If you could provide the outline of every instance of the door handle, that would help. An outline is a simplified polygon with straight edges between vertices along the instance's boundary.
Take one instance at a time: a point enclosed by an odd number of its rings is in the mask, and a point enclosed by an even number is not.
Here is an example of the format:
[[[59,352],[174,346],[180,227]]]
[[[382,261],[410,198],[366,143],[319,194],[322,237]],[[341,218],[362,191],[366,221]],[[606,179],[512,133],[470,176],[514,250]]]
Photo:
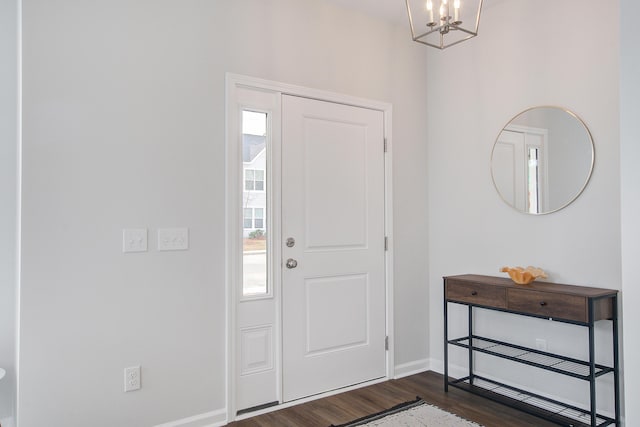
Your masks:
[[[295,259],[289,258],[286,262],[286,267],[290,269],[296,268],[298,263],[297,262]]]

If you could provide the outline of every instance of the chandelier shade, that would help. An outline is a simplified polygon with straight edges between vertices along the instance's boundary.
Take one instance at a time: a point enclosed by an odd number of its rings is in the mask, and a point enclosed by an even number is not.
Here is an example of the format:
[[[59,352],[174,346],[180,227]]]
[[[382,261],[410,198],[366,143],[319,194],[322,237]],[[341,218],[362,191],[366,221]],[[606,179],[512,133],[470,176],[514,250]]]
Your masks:
[[[479,23],[483,0],[406,0],[407,11],[413,40],[420,43],[439,49],[444,49],[476,36],[478,32]]]

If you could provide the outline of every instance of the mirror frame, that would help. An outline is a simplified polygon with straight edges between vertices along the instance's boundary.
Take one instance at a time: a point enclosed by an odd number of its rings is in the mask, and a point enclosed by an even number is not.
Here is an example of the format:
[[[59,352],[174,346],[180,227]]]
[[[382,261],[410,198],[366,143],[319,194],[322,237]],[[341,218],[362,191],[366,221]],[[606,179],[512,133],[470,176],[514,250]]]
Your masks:
[[[565,107],[549,105],[539,105],[527,108],[521,111],[510,119],[502,128],[495,139],[491,152],[490,169],[493,186],[502,201],[517,212],[529,215],[547,215],[562,210],[572,203],[583,193],[587,186],[593,173],[595,161],[595,146],[592,134],[583,120],[575,113],[571,110]],[[507,201],[499,190],[495,180],[493,169],[494,163],[494,154],[496,146],[501,134],[511,125],[514,120],[526,113],[532,110],[540,109],[542,108],[553,109],[562,111],[575,119],[585,131],[591,150],[591,156],[589,168],[585,181],[573,197],[569,199],[566,203],[557,208],[543,212],[534,213],[521,210]]]

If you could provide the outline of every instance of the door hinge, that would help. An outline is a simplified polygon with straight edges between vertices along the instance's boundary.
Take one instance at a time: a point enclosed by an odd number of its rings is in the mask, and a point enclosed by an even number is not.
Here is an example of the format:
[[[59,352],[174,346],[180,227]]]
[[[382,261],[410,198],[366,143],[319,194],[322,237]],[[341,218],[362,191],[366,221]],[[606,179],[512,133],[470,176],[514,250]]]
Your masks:
[[[388,238],[389,237],[385,236],[384,241],[384,251],[388,251]]]
[[[389,351],[389,338],[387,335],[385,338],[385,350]]]
[[[384,141],[383,144],[383,149],[385,153],[387,152],[388,148],[387,143],[387,139],[385,138],[382,140]]]

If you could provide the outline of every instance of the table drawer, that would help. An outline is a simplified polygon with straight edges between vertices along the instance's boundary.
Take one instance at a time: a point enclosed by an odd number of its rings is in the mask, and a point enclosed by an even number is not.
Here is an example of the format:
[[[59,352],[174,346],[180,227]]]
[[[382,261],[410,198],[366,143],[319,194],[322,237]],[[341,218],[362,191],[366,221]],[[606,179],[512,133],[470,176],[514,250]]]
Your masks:
[[[498,308],[506,308],[506,291],[504,287],[495,286],[475,283],[452,281],[447,281],[446,288],[446,298],[449,300],[472,304]]]
[[[572,295],[521,289],[508,289],[507,293],[508,309],[510,310],[538,315],[551,318],[563,319],[582,322],[588,322],[587,302],[585,297]]]

